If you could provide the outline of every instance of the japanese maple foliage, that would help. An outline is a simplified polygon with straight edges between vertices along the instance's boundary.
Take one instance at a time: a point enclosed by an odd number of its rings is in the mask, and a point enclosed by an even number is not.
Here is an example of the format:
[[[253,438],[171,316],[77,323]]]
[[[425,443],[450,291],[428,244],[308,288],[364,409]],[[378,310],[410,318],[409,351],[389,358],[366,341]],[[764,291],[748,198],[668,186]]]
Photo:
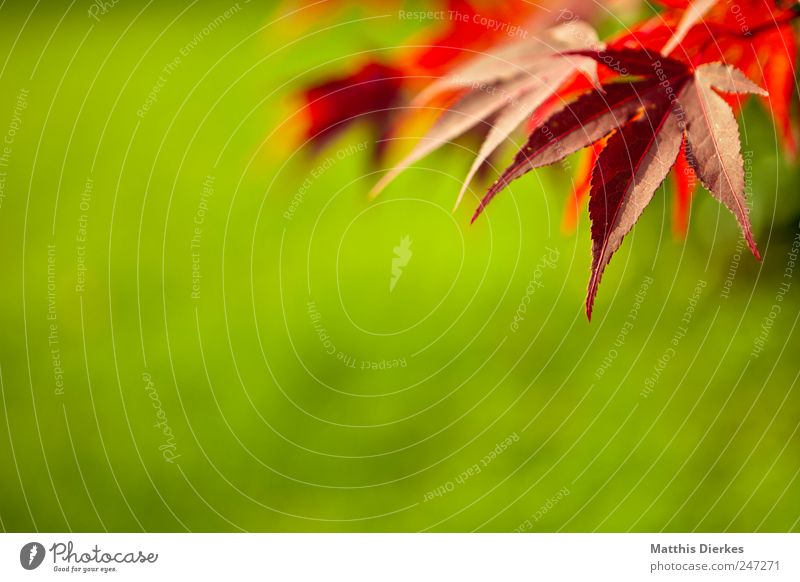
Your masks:
[[[686,11],[691,4],[688,0],[658,0],[667,10],[634,26],[608,43],[611,48],[640,48],[664,52],[677,59],[692,63],[721,61],[739,68],[770,93],[760,99],[772,117],[788,158],[795,158],[797,143],[791,113],[796,87],[795,81],[797,40],[793,22],[796,17],[796,2],[766,0],[731,3],[723,1],[694,2],[703,11]],[[681,153],[673,175],[675,188],[674,232],[679,235],[685,234],[688,224],[688,208],[698,181]],[[588,189],[576,187],[570,209],[579,207],[588,193]],[[576,182],[581,185],[591,179],[590,169],[580,174]],[[680,23],[697,24],[702,17],[702,26],[690,26],[677,35]],[[738,98],[729,98],[735,110],[739,108]]]
[[[536,34],[551,24],[560,9],[567,9],[576,14],[586,15],[598,9],[595,5],[581,0],[541,0],[535,3],[524,0],[504,0],[500,2],[481,2],[477,0],[433,0],[426,6],[435,17],[422,35],[409,39],[410,48],[362,55],[347,74],[323,80],[304,91],[306,126],[305,137],[314,149],[324,146],[329,139],[355,122],[366,120],[374,131],[379,154],[399,111],[408,104],[407,94],[424,86],[425,81],[445,74],[464,60],[510,38],[524,38],[530,33]],[[338,3],[324,3],[326,7],[336,7]],[[403,3],[399,3],[391,8],[403,8]],[[398,10],[398,15],[413,11]]]
[[[473,221],[509,183],[536,168],[552,164],[585,147],[593,147],[585,176],[578,176],[576,192],[588,192],[593,257],[585,310],[590,318],[602,273],[672,168],[676,168],[677,204],[683,221],[697,180],[734,215],[753,254],[760,259],[748,217],[739,131],[735,115],[747,94],[759,94],[771,113],[788,155],[795,153],[795,129],[791,115],[795,90],[796,35],[793,22],[800,14],[797,4],[770,0],[739,0],[735,6],[723,0],[660,0],[665,10],[602,45],[583,22],[564,37],[557,28],[535,42],[502,47],[459,67],[454,74],[435,82],[422,96],[429,97],[460,80],[470,88],[442,117],[419,146],[381,180],[375,190],[381,190],[397,173],[476,123],[491,119],[491,130],[468,176],[465,188],[477,166],[527,118],[530,135],[512,162],[489,189],[475,213]]]

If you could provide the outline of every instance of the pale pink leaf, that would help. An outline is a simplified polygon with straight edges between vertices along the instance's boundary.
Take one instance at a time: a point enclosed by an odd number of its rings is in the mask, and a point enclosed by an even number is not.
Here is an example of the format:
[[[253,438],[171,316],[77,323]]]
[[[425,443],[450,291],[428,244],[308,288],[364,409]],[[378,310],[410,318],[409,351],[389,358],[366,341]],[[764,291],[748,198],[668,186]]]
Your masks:
[[[383,176],[370,192],[370,196],[374,197],[407,168],[443,145],[461,135],[517,98],[526,88],[536,81],[530,77],[526,76],[480,91],[475,91],[468,94],[441,116],[426,135],[408,155]]]
[[[678,25],[674,34],[661,51],[663,55],[668,55],[680,44],[692,27],[696,25],[715,4],[718,0],[694,0],[686,9]]]
[[[601,47],[597,34],[591,26],[581,21],[574,21],[545,31],[539,36],[515,43],[506,45],[478,56],[452,71],[449,75],[436,80],[417,96],[411,104],[418,105],[425,103],[435,96],[447,90],[462,88],[475,89],[483,86],[492,85],[535,70],[544,59],[561,52]]]

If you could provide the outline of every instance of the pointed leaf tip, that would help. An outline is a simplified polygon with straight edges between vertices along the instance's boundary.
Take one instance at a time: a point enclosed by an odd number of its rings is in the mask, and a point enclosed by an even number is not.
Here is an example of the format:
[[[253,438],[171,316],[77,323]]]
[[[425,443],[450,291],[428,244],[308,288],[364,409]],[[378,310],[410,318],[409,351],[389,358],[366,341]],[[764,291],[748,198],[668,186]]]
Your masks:
[[[588,321],[591,322],[593,311],[593,306],[596,294],[596,292],[594,293],[590,290],[587,295],[585,303],[585,311]]]
[[[762,257],[758,249],[751,231],[749,229],[746,234],[746,239],[749,247],[752,253],[756,259],[760,262],[762,261]]]

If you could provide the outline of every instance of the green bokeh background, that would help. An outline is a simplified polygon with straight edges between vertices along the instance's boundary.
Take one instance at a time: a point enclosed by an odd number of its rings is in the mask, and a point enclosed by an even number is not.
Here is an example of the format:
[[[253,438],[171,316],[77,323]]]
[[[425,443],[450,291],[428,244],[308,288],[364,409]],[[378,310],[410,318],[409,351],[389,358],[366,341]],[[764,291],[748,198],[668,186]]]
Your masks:
[[[397,19],[390,9],[319,9],[288,16],[287,6],[242,1],[232,15],[197,43],[166,78],[148,113],[136,116],[166,65],[232,3],[119,3],[96,22],[87,16],[88,3],[5,3],[1,10],[0,133],[7,135],[21,89],[28,91],[19,129],[13,136],[0,215],[0,364],[3,414],[0,418],[0,524],[6,531],[475,531],[784,531],[800,529],[800,460],[797,331],[800,282],[793,281],[757,358],[750,355],[783,282],[789,248],[798,231],[798,173],[782,160],[769,116],[755,104],[744,111],[742,148],[752,152],[753,218],[764,261],[760,264],[743,251],[735,220],[703,191],[697,196],[686,241],[671,236],[671,190],[661,190],[606,272],[591,325],[582,313],[591,249],[585,209],[575,234],[560,229],[571,176],[557,167],[522,178],[471,228],[469,216],[485,182],[476,182],[468,204],[450,211],[476,143],[468,139],[438,152],[403,175],[375,202],[365,196],[381,170],[372,165],[372,135],[362,126],[343,134],[316,157],[297,144],[299,88],[353,68],[365,49],[386,55],[426,24]],[[201,279],[198,297],[192,298],[192,235],[207,175],[213,177],[197,258]],[[698,281],[706,282],[686,330],[650,393],[642,392],[678,330]],[[389,289],[393,249],[407,235],[414,253],[392,293]],[[167,462],[151,394],[157,394],[178,458]],[[81,214],[86,216],[87,286],[76,292]],[[48,244],[54,248],[54,320],[48,320]],[[532,278],[539,282],[517,331],[510,326]],[[65,388],[56,390],[51,349],[58,348]],[[645,278],[653,277],[635,321],[629,317]],[[404,367],[361,370],[364,362],[397,361]],[[511,435],[513,443],[486,464],[481,460]],[[90,204],[80,207],[87,178],[93,181]],[[559,259],[535,272],[550,248]],[[302,189],[302,199],[290,219],[283,215]],[[47,342],[54,321],[58,344]]]

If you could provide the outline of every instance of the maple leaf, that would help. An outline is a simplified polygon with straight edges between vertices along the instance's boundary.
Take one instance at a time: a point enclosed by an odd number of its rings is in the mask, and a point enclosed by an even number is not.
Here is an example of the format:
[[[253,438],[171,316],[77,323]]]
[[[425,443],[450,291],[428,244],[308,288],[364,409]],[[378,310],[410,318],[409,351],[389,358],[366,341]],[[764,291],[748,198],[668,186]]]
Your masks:
[[[792,22],[798,17],[798,4],[786,1],[766,2],[759,0],[739,0],[735,5],[728,2],[707,2],[683,0],[657,0],[669,9],[653,18],[637,24],[608,44],[613,48],[639,48],[662,52],[678,60],[696,65],[703,63],[720,61],[735,66],[769,92],[769,96],[761,96],[760,100],[773,119],[788,158],[795,158],[797,145],[792,118],[795,89],[797,38]],[[676,235],[681,236],[687,232],[688,209],[696,181],[692,168],[681,154],[674,170],[674,187],[675,209],[673,228]],[[725,96],[736,113],[741,108],[742,100],[739,96]],[[575,189],[575,201],[569,208],[574,209],[588,193],[585,189]],[[578,178],[579,183],[585,182],[587,173]]]
[[[669,55],[674,49],[678,47],[689,32],[717,2],[717,0],[695,0],[688,5],[672,37],[664,46],[661,52],[665,55]]]
[[[794,99],[797,44],[797,36],[792,25],[800,13],[800,6],[797,2],[752,0],[740,0],[736,3],[677,0],[657,0],[669,10],[634,26],[616,39],[609,41],[610,48],[637,48],[660,51],[676,59],[696,65],[719,61],[733,65],[769,91],[769,97],[762,98],[764,106],[773,118],[787,153],[793,157],[796,152],[796,140],[791,123],[791,112]]]
[[[589,209],[592,222],[593,262],[586,303],[587,316],[591,319],[593,304],[604,269],[640,216],[678,157],[685,137],[687,147],[686,158],[703,185],[734,214],[754,255],[760,259],[751,231],[745,197],[744,170],[737,123],[731,108],[717,92],[767,94],[740,71],[728,65],[710,63],[694,68],[682,62],[643,50],[611,49],[604,51],[582,52],[624,77],[635,76],[636,80],[610,83],[581,97],[553,115],[531,135],[512,163],[489,190],[473,216],[473,222],[493,198],[511,182],[533,169],[557,162],[581,148],[606,140],[592,172]]]
[[[407,104],[403,91],[422,79],[440,75],[458,61],[474,53],[489,48],[506,37],[508,30],[501,27],[487,27],[483,22],[499,22],[514,26],[525,25],[528,30],[538,30],[552,11],[539,3],[534,4],[525,0],[508,0],[494,7],[473,6],[473,2],[465,0],[442,0],[430,4],[430,8],[441,13],[447,12],[449,18],[444,20],[444,27],[426,28],[409,51],[387,57],[369,57],[353,72],[324,80],[306,89],[302,96],[306,104],[304,111],[306,122],[305,138],[314,149],[319,149],[336,134],[359,120],[367,121],[376,135],[378,147],[377,156],[382,155],[387,135],[386,128],[392,125],[395,110]],[[347,8],[347,2],[324,2],[326,8]]]

